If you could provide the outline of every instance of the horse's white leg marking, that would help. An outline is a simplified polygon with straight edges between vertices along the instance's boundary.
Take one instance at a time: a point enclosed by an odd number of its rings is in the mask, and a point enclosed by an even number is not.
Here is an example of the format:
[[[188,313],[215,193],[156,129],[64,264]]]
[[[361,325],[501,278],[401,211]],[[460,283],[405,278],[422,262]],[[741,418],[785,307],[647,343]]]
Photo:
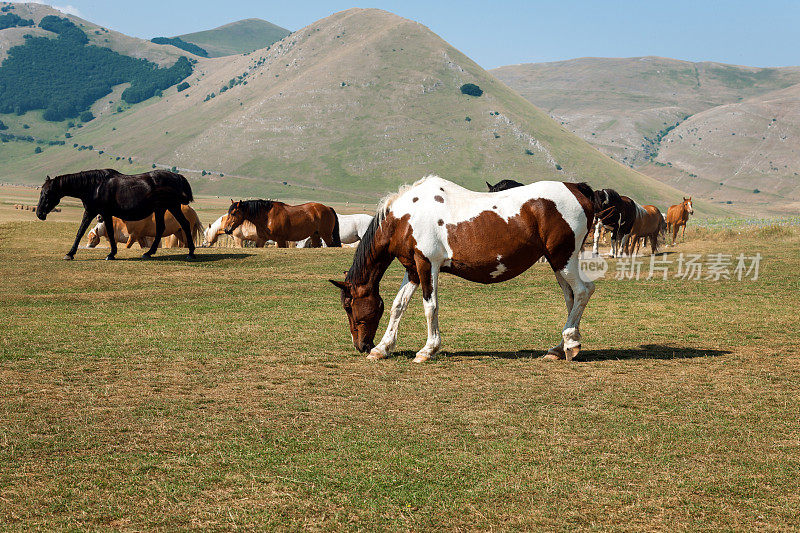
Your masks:
[[[432,291],[429,299],[423,299],[423,305],[427,322],[428,330],[428,336],[426,344],[416,355],[413,362],[420,363],[427,361],[438,351],[441,344],[441,340],[438,321],[438,285],[439,265],[431,265],[431,270],[430,274],[431,278]]]
[[[502,260],[502,256],[498,255],[497,257],[498,265],[494,271],[490,274],[492,278],[495,278],[503,274],[507,269],[504,264],[500,262]]]
[[[569,312],[566,324],[562,332],[564,352],[567,360],[571,360],[579,353],[581,346],[579,328],[581,317],[595,288],[594,282],[584,281],[579,277],[579,264],[577,250],[569,260],[567,266],[561,271],[561,275],[571,289],[574,300],[572,308]]]
[[[373,348],[367,358],[373,360],[383,359],[388,356],[395,347],[399,329],[399,325],[403,315],[418,285],[409,281],[407,273],[403,278],[403,283],[393,303],[390,313],[390,320],[386,331],[378,345]]]
[[[602,223],[599,218],[595,224],[593,239],[594,240],[593,245],[593,255],[599,255],[599,237],[600,231],[602,227]]]
[[[574,296],[570,286],[560,272],[555,272],[555,276],[564,294],[565,302],[568,314],[571,313],[574,303]],[[558,345],[551,348],[543,358],[551,360],[563,359],[565,358],[564,345],[564,340]]]

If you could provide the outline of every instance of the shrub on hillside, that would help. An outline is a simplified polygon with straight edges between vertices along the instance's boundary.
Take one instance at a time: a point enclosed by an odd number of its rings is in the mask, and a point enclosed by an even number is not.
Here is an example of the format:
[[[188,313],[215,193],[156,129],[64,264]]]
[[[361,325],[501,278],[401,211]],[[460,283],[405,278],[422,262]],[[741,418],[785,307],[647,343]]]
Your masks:
[[[464,94],[472,96],[479,97],[483,94],[483,90],[478,86],[472,83],[468,83],[461,86],[460,90],[462,94]]]
[[[0,30],[15,27],[29,27],[34,25],[34,21],[29,19],[23,19],[19,16],[12,13],[8,13],[0,16]]]
[[[171,38],[163,37],[158,37],[151,39],[151,42],[162,45],[171,45],[201,57],[208,57],[208,51],[193,43],[187,42],[178,37]]]
[[[95,118],[92,112],[90,111],[86,111],[82,113],[81,113],[79,119],[83,122],[88,122],[94,119]]]
[[[181,82],[177,87],[177,91],[180,92],[181,92],[189,88],[190,86],[191,85],[187,82]]]

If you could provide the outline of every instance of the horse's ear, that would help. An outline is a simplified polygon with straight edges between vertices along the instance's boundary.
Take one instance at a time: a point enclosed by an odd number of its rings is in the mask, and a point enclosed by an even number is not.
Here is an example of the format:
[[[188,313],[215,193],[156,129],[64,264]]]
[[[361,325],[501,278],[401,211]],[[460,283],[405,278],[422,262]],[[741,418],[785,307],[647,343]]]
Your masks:
[[[231,204],[234,204],[235,203],[233,199],[231,197]]]
[[[211,224],[208,224],[208,229],[211,229]]]
[[[340,282],[335,280],[329,279],[329,282],[338,288],[342,290],[348,290],[349,288],[347,282]]]
[[[484,182],[486,183],[487,187],[491,188],[492,186],[488,181]]]
[[[51,180],[51,178],[48,174],[46,177],[46,182],[52,181]]]

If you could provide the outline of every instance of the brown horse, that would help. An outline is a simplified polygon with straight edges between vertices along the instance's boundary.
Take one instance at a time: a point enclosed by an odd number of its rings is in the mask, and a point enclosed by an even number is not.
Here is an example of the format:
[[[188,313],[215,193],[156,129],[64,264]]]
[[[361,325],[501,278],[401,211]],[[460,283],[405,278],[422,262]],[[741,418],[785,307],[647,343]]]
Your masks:
[[[666,230],[666,226],[663,215],[658,208],[652,205],[640,206],[637,202],[636,207],[636,216],[632,227],[630,233],[626,238],[626,242],[623,246],[626,253],[630,255],[637,255],[641,242],[650,239],[652,254],[656,254],[658,249],[659,241],[663,236]]]
[[[681,226],[683,227],[682,236],[683,240],[685,237],[685,231],[688,219],[693,212],[692,197],[687,198],[685,196],[681,204],[674,205],[668,208],[666,219],[667,231],[672,231],[672,245],[674,245],[677,237],[678,232]]]
[[[338,218],[334,209],[319,203],[309,203],[293,206],[277,201],[263,200],[251,200],[235,202],[231,200],[228,216],[224,225],[225,233],[229,235],[246,220],[255,224],[259,240],[274,240],[280,248],[288,248],[288,241],[298,241],[311,237],[318,247],[320,239],[329,247],[341,247]]]

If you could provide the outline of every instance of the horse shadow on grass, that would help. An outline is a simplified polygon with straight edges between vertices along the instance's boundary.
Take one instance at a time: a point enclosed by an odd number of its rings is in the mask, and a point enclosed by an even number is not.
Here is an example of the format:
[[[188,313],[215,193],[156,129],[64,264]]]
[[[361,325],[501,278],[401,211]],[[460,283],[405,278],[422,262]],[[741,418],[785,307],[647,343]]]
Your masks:
[[[646,359],[655,360],[690,359],[696,358],[715,357],[730,354],[731,350],[707,349],[669,345],[645,344],[635,348],[607,349],[588,349],[580,352],[574,363],[586,362],[624,360],[641,360]],[[456,352],[442,351],[435,357],[440,361],[459,358],[528,359],[540,359],[547,353],[547,349],[535,350],[523,350],[516,351],[462,351]],[[414,359],[415,353],[411,351],[401,351],[396,353],[396,357]]]
[[[195,259],[188,259],[185,254],[156,255],[150,258],[145,258],[141,257],[128,259],[133,261],[152,262],[174,262],[197,263],[215,262],[230,259],[244,259],[255,255],[248,253],[231,253],[205,254],[201,253],[196,253]]]

